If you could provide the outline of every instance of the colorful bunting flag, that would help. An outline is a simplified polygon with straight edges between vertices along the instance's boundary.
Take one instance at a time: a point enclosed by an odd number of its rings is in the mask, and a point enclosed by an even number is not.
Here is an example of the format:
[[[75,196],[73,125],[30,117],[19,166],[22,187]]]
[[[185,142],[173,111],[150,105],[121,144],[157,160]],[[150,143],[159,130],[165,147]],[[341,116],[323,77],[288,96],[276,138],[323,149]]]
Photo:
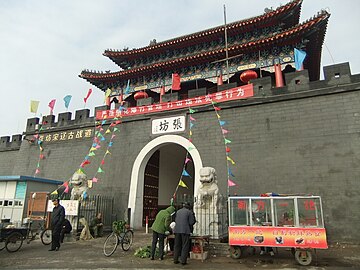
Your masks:
[[[88,91],[87,95],[84,99],[84,103],[86,104],[88,99],[90,96],[92,92],[92,91],[91,87]]]
[[[186,176],[190,177],[189,173],[184,169],[182,173],[182,176]]]
[[[31,100],[30,105],[30,111],[31,113],[35,113],[36,115],[40,101],[37,101]]]
[[[231,162],[233,166],[235,163],[229,156],[228,157],[227,155],[227,160]]]
[[[89,157],[97,155],[93,152],[90,152],[88,155]]]
[[[191,121],[196,121],[196,119],[191,116],[189,117]]]
[[[64,100],[65,108],[68,109],[72,96],[71,95],[67,95],[62,99]]]
[[[58,193],[58,191],[56,190],[52,192],[51,195],[57,195]]]
[[[104,171],[100,166],[97,171],[99,173],[103,173]]]
[[[228,185],[229,187],[234,186],[236,186],[236,184],[232,181],[229,179],[228,180]]]
[[[222,128],[222,134],[227,134],[228,132],[228,130]]]
[[[232,142],[231,140],[225,138],[224,142],[225,140],[225,144],[228,144]]]
[[[178,186],[185,187],[183,188],[188,188],[186,184],[181,180],[180,179]]]
[[[92,179],[93,184],[94,183],[98,182],[98,178],[94,177]]]

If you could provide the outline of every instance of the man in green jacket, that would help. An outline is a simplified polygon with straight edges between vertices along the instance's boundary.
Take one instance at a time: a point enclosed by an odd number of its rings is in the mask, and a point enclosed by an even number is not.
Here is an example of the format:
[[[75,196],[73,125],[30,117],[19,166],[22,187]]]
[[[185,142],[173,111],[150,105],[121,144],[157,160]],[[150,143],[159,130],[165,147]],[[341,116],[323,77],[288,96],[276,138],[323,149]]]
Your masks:
[[[152,249],[151,252],[151,260],[154,260],[155,252],[158,239],[159,239],[159,260],[163,260],[164,250],[164,244],[165,236],[166,238],[165,232],[170,230],[171,216],[175,211],[175,207],[173,206],[169,206],[169,207],[163,210],[159,211],[151,228],[153,231]]]

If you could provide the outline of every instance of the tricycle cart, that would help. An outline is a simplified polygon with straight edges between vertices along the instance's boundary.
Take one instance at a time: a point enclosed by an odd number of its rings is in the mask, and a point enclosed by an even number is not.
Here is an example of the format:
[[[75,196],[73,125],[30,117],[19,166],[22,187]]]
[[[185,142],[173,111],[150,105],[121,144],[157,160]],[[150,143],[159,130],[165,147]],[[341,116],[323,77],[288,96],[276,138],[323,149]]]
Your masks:
[[[1,228],[0,231],[0,250],[6,248],[8,252],[14,252],[18,251],[21,247],[23,243],[23,240],[26,239],[28,228],[26,227],[14,228],[16,227],[12,227],[8,228]]]
[[[324,227],[321,198],[318,196],[282,196],[270,194],[263,194],[265,195],[254,197],[229,197],[229,243],[232,258],[240,258],[245,248],[250,247],[270,247],[274,248],[285,247],[290,248],[297,262],[301,265],[309,265],[312,261],[312,250],[321,249],[327,249],[326,231]]]

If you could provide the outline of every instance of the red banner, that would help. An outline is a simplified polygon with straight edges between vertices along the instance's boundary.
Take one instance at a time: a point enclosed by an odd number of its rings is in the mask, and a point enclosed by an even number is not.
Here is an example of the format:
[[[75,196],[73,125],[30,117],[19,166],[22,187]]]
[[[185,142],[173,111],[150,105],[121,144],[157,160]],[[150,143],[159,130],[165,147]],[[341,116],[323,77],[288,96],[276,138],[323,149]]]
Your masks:
[[[248,84],[243,86],[233,88],[212,94],[207,95],[188,99],[164,103],[149,105],[138,107],[132,107],[125,109],[117,109],[111,110],[97,111],[96,116],[96,120],[109,119],[119,117],[139,115],[143,114],[154,113],[162,111],[166,111],[198,106],[207,105],[212,103],[212,101],[218,103],[234,100],[243,99],[251,97],[254,95],[253,90],[253,84]]]
[[[253,227],[245,226],[229,226],[229,245],[248,246],[257,246],[280,247],[310,248],[324,249],[328,248],[325,228],[311,228],[277,227],[251,226]]]

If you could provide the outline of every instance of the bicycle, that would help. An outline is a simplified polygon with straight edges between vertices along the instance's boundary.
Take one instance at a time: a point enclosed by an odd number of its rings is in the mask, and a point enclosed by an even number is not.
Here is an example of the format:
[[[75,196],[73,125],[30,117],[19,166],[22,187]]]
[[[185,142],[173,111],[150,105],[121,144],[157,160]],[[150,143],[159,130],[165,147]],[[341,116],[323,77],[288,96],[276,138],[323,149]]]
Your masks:
[[[38,228],[34,229],[32,228],[33,220],[30,219],[29,222],[28,229],[26,237],[28,245],[33,239],[34,241],[39,234],[42,244],[47,245],[51,244],[52,240],[52,233],[51,229],[47,228],[46,227],[46,219],[41,219],[39,223],[38,224]]]
[[[104,255],[108,257],[112,255],[116,250],[118,245],[121,244],[123,251],[128,251],[130,248],[133,242],[133,238],[134,232],[128,227],[124,223],[114,222],[113,225],[113,231],[106,239],[104,244],[103,251]]]

